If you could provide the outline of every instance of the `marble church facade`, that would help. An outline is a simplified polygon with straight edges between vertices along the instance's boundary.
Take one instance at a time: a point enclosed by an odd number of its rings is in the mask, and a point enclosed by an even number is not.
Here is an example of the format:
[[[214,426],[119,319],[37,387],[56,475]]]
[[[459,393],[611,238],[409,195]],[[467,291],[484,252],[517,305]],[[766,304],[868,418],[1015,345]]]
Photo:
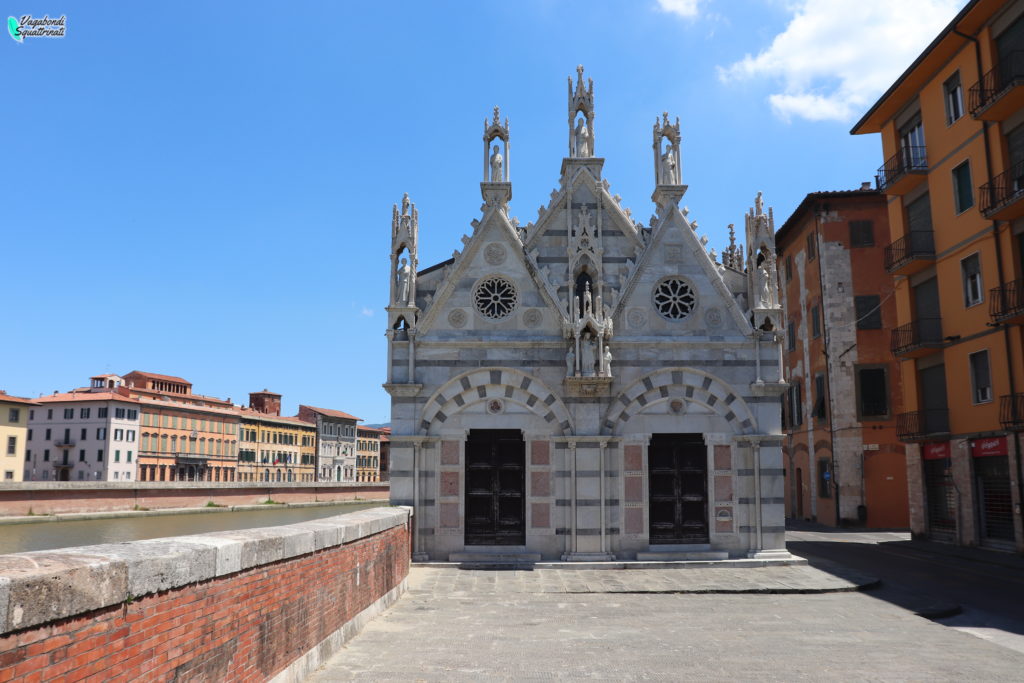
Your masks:
[[[568,87],[568,155],[562,160],[560,182],[534,222],[522,226],[507,213],[512,194],[509,126],[496,109],[483,125],[482,213],[449,261],[420,269],[418,261],[419,215],[407,196],[393,208],[387,389],[392,398],[392,503],[415,507],[414,557],[441,560],[498,553],[533,558],[575,560],[785,557],[780,397],[786,386],[781,375],[781,310],[778,302],[773,219],[758,197],[745,218],[746,249],[731,242],[719,257],[697,233],[680,201],[683,196],[680,126],[665,114],[655,121],[652,140],[655,212],[647,226],[635,220],[602,176],[603,158],[596,156],[593,84],[580,67]]]

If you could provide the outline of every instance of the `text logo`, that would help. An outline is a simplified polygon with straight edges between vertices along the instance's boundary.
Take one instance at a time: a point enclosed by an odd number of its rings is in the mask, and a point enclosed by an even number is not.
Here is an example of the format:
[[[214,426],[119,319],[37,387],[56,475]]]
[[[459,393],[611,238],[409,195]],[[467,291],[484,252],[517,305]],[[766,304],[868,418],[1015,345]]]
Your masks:
[[[25,38],[64,38],[66,29],[66,16],[62,15],[58,18],[51,18],[47,15],[37,18],[30,15],[22,15],[19,20],[9,15],[7,23],[9,33],[16,42],[23,43]]]

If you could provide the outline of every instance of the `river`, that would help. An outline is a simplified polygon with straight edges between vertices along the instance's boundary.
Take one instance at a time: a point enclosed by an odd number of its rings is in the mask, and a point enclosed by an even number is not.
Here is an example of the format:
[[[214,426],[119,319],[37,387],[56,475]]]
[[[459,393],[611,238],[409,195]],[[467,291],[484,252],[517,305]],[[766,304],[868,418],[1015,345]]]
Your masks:
[[[208,512],[117,518],[93,520],[49,521],[18,524],[0,524],[0,554],[159,538],[217,531],[234,530],[291,524],[387,505],[387,501],[376,501],[311,507],[281,508],[270,506],[265,510],[254,510],[223,512]]]

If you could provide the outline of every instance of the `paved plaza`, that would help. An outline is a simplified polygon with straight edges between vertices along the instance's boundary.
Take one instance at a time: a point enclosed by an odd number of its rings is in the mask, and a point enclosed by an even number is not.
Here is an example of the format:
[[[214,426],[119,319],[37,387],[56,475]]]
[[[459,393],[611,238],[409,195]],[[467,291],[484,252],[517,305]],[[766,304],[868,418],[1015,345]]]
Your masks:
[[[597,571],[552,569],[529,571],[485,571],[413,567],[408,592],[391,610],[373,620],[310,680],[394,680],[398,681],[590,679],[603,680],[1021,680],[1024,655],[930,621],[855,588],[871,578],[845,570],[796,566],[735,570],[725,568]]]

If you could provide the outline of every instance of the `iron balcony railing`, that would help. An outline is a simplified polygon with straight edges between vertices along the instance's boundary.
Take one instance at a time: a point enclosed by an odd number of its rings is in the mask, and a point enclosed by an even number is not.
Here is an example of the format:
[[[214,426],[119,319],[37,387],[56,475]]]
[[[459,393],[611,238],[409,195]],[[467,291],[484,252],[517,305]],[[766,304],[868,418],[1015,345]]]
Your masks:
[[[76,443],[73,439],[59,438],[54,441],[54,445],[58,448],[71,448],[75,446]]]
[[[1024,280],[1019,279],[995,288],[990,289],[989,306],[989,315],[994,321],[999,322],[1011,317],[1024,314]]]
[[[972,116],[976,116],[980,111],[991,104],[1002,96],[1006,90],[1024,81],[1024,51],[1014,51],[1002,58],[1000,64],[983,75],[980,80],[969,89],[969,108]]]
[[[1020,393],[1015,394],[1000,396],[1000,424],[1005,429],[1019,431],[1024,430],[1024,394]]]
[[[987,217],[1018,199],[1024,194],[1024,162],[1018,162],[1002,173],[994,177],[987,183],[980,187],[980,209]]]
[[[902,146],[899,151],[884,163],[878,170],[876,176],[876,184],[879,190],[885,190],[907,174],[913,172],[926,172],[928,168],[925,146]]]
[[[893,354],[898,355],[922,347],[937,346],[943,343],[941,318],[920,318],[891,330],[891,350]]]
[[[928,439],[936,435],[949,433],[949,426],[948,409],[926,409],[897,415],[897,438],[902,441],[915,441]]]
[[[884,256],[886,269],[890,271],[897,269],[913,259],[926,258],[934,258],[935,254],[934,243],[934,233],[930,230],[910,231],[903,237],[893,242],[885,248]]]

